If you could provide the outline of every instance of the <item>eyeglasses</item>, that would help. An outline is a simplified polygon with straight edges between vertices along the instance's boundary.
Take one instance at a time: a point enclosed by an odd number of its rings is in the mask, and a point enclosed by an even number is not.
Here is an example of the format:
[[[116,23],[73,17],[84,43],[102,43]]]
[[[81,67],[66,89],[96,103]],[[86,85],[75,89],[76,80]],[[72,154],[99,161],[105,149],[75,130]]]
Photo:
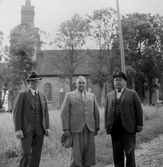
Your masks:
[[[78,84],[85,84],[85,82],[78,82]]]
[[[39,83],[39,80],[32,80],[34,81],[29,81],[32,83]]]

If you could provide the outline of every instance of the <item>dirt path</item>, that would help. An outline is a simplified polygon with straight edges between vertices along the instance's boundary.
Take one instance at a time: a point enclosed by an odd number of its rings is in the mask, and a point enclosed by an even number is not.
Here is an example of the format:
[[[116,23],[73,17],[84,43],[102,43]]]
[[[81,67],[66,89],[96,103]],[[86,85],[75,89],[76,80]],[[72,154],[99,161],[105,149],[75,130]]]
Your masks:
[[[135,151],[137,167],[163,167],[163,135],[161,135],[156,138],[155,138],[151,141],[150,142],[141,144],[137,150]],[[108,165],[110,166],[105,166],[108,167],[114,167],[114,165]]]
[[[141,144],[137,150],[136,151],[136,155],[137,167],[163,167],[163,135],[160,135],[160,136],[154,139],[150,142],[149,143],[145,143]]]

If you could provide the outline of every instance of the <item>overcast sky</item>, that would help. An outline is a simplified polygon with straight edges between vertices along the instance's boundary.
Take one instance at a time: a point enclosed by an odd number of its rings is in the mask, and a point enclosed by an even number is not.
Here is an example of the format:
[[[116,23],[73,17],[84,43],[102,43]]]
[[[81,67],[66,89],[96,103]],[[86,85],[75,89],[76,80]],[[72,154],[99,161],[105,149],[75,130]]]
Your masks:
[[[31,5],[35,7],[35,17],[34,21],[35,23],[35,27],[41,28],[40,29],[50,33],[54,32],[61,23],[66,20],[71,18],[71,17],[74,13],[78,13],[81,15],[90,14],[93,10],[107,7],[111,7],[115,9],[116,9],[116,0],[31,0]],[[11,30],[20,23],[21,19],[21,7],[25,5],[26,0],[0,0],[0,29],[4,34],[5,39],[3,43],[3,45],[7,44],[8,43],[6,37],[9,36]],[[119,0],[119,5],[121,14],[122,13],[132,13],[136,12],[143,13],[148,13],[155,14],[157,13],[163,16],[163,0]]]

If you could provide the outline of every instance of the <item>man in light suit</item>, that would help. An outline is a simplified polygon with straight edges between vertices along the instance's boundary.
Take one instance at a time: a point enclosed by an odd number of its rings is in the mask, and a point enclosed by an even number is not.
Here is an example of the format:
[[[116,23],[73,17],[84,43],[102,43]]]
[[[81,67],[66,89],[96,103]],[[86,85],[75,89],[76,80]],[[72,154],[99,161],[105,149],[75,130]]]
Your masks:
[[[79,76],[79,77],[76,81],[77,90],[70,92],[66,94],[61,108],[61,116],[62,128],[66,136],[72,136],[72,142],[70,163],[70,167],[79,167],[83,166],[86,167],[90,167],[91,165],[95,165],[95,143],[94,136],[97,135],[99,129],[99,125],[100,119],[98,107],[94,93],[90,93],[85,90],[86,86],[86,81],[84,77],[83,76]]]
[[[49,136],[50,132],[49,125],[49,117],[46,99],[44,95],[40,92],[38,91],[38,87],[39,81],[43,78],[39,77],[39,76],[37,72],[33,71],[31,72],[30,72],[27,80],[29,83],[30,88],[29,89],[19,93],[16,100],[14,105],[13,116],[14,124],[15,128],[16,136],[21,141],[21,145],[22,153],[19,165],[19,167],[39,167],[40,160],[43,143],[44,137],[44,135]]]
[[[113,77],[115,90],[111,91],[113,92],[108,93],[106,100],[105,113],[105,126],[107,134],[111,134],[113,150],[113,155],[114,163],[115,167],[123,167],[125,166],[124,161],[124,155],[126,155],[126,167],[134,167],[136,166],[135,161],[135,157],[134,153],[136,142],[136,132],[138,132],[142,131],[143,127],[143,112],[140,100],[137,94],[134,90],[129,89],[125,87],[126,83],[126,77],[124,73],[122,72],[118,72],[120,73],[116,73]]]

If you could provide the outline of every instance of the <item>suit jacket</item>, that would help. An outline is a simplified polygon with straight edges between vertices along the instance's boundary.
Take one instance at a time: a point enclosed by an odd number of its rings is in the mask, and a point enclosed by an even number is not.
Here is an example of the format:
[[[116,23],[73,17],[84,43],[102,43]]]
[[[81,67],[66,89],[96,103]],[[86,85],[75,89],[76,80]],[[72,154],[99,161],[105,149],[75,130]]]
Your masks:
[[[121,95],[121,116],[122,124],[126,131],[130,133],[135,133],[136,131],[136,126],[139,125],[143,126],[143,112],[140,100],[136,92],[133,90],[126,88],[125,87]],[[106,99],[105,114],[105,128],[108,134],[110,134],[113,125],[115,106],[115,102],[116,94],[115,90],[109,93],[108,94]]]
[[[27,90],[19,93],[14,104],[13,115],[14,124],[15,128],[15,131],[20,130],[22,130],[25,135],[35,129],[33,123],[35,118],[35,114],[34,101],[32,100],[33,96],[30,89]],[[41,105],[41,107],[43,115],[42,123],[45,130],[48,129],[49,129],[49,116],[47,104],[45,96],[40,92],[38,92],[39,97]]]
[[[87,125],[88,129],[93,132],[95,131],[95,127],[97,129],[99,129],[99,125],[100,119],[98,107],[95,96],[93,93],[90,93],[86,91],[86,98],[84,102],[77,90],[74,91],[66,93],[61,109],[61,115],[62,129],[65,130],[70,130],[70,132],[76,133],[81,132],[85,125]]]

